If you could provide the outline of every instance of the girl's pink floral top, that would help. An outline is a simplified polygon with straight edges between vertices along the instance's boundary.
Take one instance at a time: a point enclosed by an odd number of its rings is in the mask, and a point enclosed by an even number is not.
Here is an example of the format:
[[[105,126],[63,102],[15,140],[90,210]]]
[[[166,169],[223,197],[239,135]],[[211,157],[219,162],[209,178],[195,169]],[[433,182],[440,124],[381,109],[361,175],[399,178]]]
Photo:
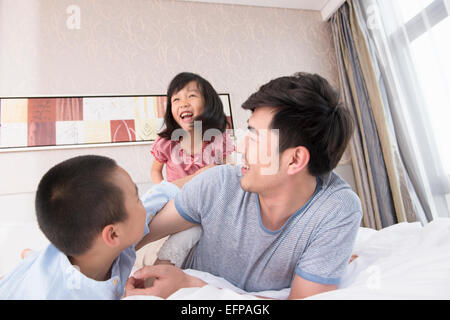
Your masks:
[[[166,179],[170,182],[195,173],[198,170],[210,164],[222,164],[223,158],[229,155],[235,151],[235,146],[231,135],[225,131],[221,138],[216,137],[212,137],[211,141],[207,141],[203,147],[202,153],[192,155],[181,148],[180,141],[173,141],[158,137],[153,146],[151,152],[157,161],[166,164]]]

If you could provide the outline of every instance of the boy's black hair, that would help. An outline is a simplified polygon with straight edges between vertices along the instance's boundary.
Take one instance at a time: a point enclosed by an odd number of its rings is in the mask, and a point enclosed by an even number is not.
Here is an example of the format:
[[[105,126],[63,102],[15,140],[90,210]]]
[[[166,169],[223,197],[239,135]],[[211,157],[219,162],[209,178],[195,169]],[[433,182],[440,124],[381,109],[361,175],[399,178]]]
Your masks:
[[[124,205],[124,198],[121,188],[112,182],[112,176],[118,167],[115,161],[107,157],[92,155],[74,157],[53,167],[42,177],[36,193],[35,206],[39,227],[53,245],[68,256],[77,256],[86,252],[91,246],[95,237],[99,235],[105,226],[123,221],[128,217]]]
[[[353,133],[354,127],[353,120],[349,112],[339,101],[339,94],[324,78],[316,74],[298,73],[292,76],[275,79],[264,85],[241,106],[245,109],[253,111],[259,107],[272,107],[277,109],[270,126],[271,129],[279,129],[280,154],[287,149],[299,146],[305,146],[310,151],[310,160],[308,166],[309,173],[314,176],[319,176],[330,172],[337,166]]]
[[[174,130],[180,128],[180,127],[173,117],[171,110],[172,106],[171,101],[171,97],[185,87],[189,82],[194,81],[197,83],[199,89],[205,100],[205,106],[203,114],[193,120],[202,122],[202,133],[209,129],[217,129],[223,132],[226,130],[228,123],[223,108],[222,102],[218,94],[211,84],[207,80],[196,74],[187,72],[182,72],[173,78],[167,90],[167,105],[164,120],[166,128],[161,133],[157,134],[164,139],[170,140]]]

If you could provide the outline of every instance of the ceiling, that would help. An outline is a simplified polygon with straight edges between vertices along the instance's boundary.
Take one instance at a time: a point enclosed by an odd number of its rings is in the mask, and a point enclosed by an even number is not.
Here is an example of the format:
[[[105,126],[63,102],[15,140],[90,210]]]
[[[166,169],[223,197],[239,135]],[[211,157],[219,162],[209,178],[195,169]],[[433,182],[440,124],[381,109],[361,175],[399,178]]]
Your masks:
[[[308,10],[320,11],[322,15],[323,20],[327,20],[346,0],[177,0],[181,1],[206,2],[209,3],[232,4],[254,6],[259,6],[281,8],[295,9]]]
[[[243,5],[260,6],[270,7],[285,8],[297,9],[312,10],[316,10],[320,11],[324,7],[328,0],[181,0],[183,1],[187,1],[208,2],[212,3],[235,4]]]

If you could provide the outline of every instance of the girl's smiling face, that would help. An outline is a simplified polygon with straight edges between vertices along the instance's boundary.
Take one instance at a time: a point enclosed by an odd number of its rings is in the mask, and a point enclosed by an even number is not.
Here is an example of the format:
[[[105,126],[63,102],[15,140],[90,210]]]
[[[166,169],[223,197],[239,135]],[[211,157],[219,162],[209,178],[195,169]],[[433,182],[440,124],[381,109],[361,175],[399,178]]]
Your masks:
[[[188,131],[192,131],[194,127],[194,120],[204,112],[205,104],[205,100],[201,91],[196,81],[191,81],[184,87],[182,89],[171,96],[171,110],[173,117],[183,130]]]

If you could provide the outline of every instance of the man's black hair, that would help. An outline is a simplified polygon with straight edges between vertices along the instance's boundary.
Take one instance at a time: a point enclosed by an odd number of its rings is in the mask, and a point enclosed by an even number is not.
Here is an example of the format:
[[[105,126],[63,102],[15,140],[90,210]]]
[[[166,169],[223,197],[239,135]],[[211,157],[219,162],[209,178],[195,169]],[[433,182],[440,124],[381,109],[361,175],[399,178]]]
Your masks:
[[[287,149],[300,146],[306,147],[310,153],[310,160],[308,166],[309,174],[319,176],[330,172],[337,166],[353,133],[354,127],[353,120],[349,112],[339,101],[339,94],[324,78],[316,74],[302,73],[297,73],[292,76],[275,79],[264,85],[241,105],[244,109],[253,111],[260,107],[272,107],[276,109],[270,128],[279,130],[280,154]]]

